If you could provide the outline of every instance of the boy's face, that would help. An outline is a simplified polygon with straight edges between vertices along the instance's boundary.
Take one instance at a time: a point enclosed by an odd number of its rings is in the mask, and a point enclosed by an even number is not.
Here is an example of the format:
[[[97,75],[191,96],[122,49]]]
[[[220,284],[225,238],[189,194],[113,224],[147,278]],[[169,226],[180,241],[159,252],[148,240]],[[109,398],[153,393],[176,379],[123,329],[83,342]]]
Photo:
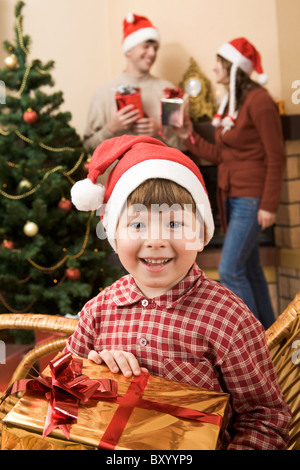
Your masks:
[[[148,209],[144,206],[134,206],[126,207],[121,215],[116,235],[116,247],[121,262],[125,268],[134,278],[136,283],[145,296],[152,298],[163,294],[185,277],[196,259],[197,253],[203,249],[204,243],[200,235],[201,229],[200,222],[189,207],[182,208],[178,205],[174,205],[169,208],[165,205],[164,210],[157,210],[158,206]]]

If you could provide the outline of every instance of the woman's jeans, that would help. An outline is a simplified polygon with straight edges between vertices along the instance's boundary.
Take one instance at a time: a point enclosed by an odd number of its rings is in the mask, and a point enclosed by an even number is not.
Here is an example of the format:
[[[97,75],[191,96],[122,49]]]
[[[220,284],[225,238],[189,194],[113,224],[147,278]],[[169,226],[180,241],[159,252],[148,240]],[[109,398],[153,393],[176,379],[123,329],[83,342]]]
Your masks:
[[[248,307],[260,321],[266,329],[273,323],[275,319],[269,295],[268,286],[262,269],[260,265],[258,236],[260,232],[260,227],[257,221],[257,215],[260,202],[260,198],[254,198],[243,197],[239,198],[229,198],[227,204],[228,228],[225,239],[219,269],[220,282],[227,287],[245,302]]]

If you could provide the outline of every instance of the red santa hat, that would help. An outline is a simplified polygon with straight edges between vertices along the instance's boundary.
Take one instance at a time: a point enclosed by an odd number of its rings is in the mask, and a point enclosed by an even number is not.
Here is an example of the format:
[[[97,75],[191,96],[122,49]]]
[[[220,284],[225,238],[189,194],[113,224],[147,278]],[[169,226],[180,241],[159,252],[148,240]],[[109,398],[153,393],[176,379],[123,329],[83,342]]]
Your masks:
[[[149,40],[154,40],[159,42],[159,34],[157,29],[153,25],[150,20],[145,17],[141,16],[131,13],[130,12],[123,21],[123,39],[122,43],[123,51],[126,52],[133,48],[135,46],[142,42]]]
[[[238,113],[236,109],[236,73],[238,68],[245,72],[249,77],[254,70],[258,75],[258,82],[262,85],[266,84],[268,80],[268,76],[263,72],[260,55],[256,48],[244,37],[240,37],[222,45],[216,53],[232,63],[230,74],[229,94],[226,94],[220,105],[219,109],[212,122],[212,124],[216,127],[224,126],[224,132],[234,126]],[[223,119],[222,118],[230,96],[228,116]]]
[[[78,210],[87,211],[100,209],[103,204],[105,209],[100,211],[103,216],[102,222],[106,230],[108,240],[115,250],[115,233],[120,215],[129,195],[140,185],[148,179],[157,178],[167,179],[175,182],[189,191],[195,202],[203,218],[206,230],[204,244],[208,243],[213,235],[214,229],[214,223],[210,204],[203,178],[199,169],[192,160],[177,149],[168,146],[156,139],[145,136],[133,136],[125,135],[106,140],[96,148],[90,162],[88,175],[86,179],[76,182],[71,189],[71,200]],[[98,177],[103,174],[114,163],[116,163],[108,176],[105,187],[97,181]]]

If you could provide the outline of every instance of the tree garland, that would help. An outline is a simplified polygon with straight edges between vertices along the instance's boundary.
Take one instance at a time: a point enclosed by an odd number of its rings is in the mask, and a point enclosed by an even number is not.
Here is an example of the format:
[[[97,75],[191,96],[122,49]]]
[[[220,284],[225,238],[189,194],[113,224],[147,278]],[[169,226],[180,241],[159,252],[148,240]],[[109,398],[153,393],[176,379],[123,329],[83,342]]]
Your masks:
[[[69,259],[77,259],[84,253],[90,232],[90,228],[93,215],[94,217],[94,212],[91,212],[87,225],[86,231],[84,239],[82,246],[80,250],[77,254],[73,255],[67,255],[59,261],[56,265],[49,267],[44,267],[35,263],[32,259],[28,258],[26,260],[33,266],[43,272],[48,274],[60,267]],[[10,306],[5,300],[3,296],[0,291],[0,300],[7,310],[8,310],[12,313],[25,313],[32,308],[35,302],[34,297],[25,309],[17,310]],[[64,275],[62,278],[53,288],[56,288],[61,285],[64,281],[66,276]],[[25,283],[30,276],[30,274],[26,279],[19,281],[21,283]],[[13,251],[18,251],[17,249]]]
[[[90,215],[89,219],[88,219],[86,231],[82,246],[80,250],[77,254],[70,256],[72,255],[67,255],[63,257],[60,261],[53,266],[49,267],[45,267],[37,264],[32,259],[28,258],[27,259],[28,262],[37,269],[38,269],[44,272],[51,272],[60,267],[69,259],[78,259],[84,253],[88,239],[90,233],[90,229],[92,218],[94,215],[94,210]]]
[[[24,198],[28,197],[36,192],[42,185],[50,175],[58,171],[62,170],[63,166],[59,166],[47,171],[47,172],[43,177],[40,183],[39,183],[33,188],[27,192],[22,194],[23,195],[11,195],[0,189],[0,194],[9,199],[16,200],[24,199]],[[76,171],[76,170],[80,165],[85,155],[83,151],[78,160],[71,170],[67,172],[62,172],[62,174],[72,183],[70,184],[74,184],[74,182],[70,177],[71,174]],[[6,163],[16,168],[19,166],[10,162]],[[38,172],[42,172],[44,170],[38,170]],[[46,171],[45,168],[44,171]]]

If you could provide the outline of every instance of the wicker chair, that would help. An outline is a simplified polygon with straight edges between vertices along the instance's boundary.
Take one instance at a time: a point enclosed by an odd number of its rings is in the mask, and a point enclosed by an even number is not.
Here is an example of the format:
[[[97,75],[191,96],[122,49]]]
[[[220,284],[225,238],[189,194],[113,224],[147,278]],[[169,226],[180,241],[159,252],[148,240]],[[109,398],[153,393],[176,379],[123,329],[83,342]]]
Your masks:
[[[288,448],[290,450],[300,450],[300,290],[295,298],[267,331],[266,337],[271,356],[276,370],[280,386],[286,401],[290,407],[292,412],[292,420]]]
[[[26,377],[32,366],[40,359],[47,356],[51,353],[61,351],[64,347],[68,338],[75,330],[78,320],[59,316],[45,315],[27,313],[29,314],[0,314],[0,329],[17,329],[38,330],[51,333],[55,332],[60,334],[60,336],[45,342],[35,347],[26,354],[20,362],[13,374],[10,383]],[[19,398],[13,394],[5,400],[0,409],[0,443],[1,441],[1,422],[3,418],[11,409],[15,405]]]

